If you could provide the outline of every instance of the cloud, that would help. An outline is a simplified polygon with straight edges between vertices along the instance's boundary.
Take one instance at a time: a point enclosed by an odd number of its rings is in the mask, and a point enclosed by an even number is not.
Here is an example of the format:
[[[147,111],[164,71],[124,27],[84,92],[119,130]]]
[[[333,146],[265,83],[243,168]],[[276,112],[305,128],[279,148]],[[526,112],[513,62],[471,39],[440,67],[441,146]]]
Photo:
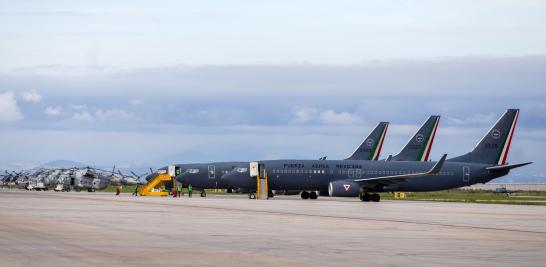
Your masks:
[[[91,122],[95,120],[93,116],[88,112],[86,111],[82,111],[84,112],[79,112],[72,115],[72,120],[83,122]]]
[[[70,104],[69,107],[75,110],[82,110],[87,109],[87,106],[86,105]]]
[[[134,115],[126,111],[119,109],[100,109],[95,112],[95,118],[101,121],[121,121],[130,120],[134,118]]]
[[[41,101],[42,100],[42,96],[35,90],[33,89],[22,93],[22,97],[23,101],[28,102],[36,103]]]
[[[21,120],[23,119],[23,115],[19,109],[14,93],[10,91],[4,93],[0,93],[0,121],[8,122]]]
[[[347,112],[337,112],[334,110],[330,109],[323,111],[319,111],[315,108],[308,107],[302,106],[296,106],[292,111],[290,121],[292,123],[309,123],[313,122],[323,124],[350,124],[361,123],[362,119],[358,115]]]
[[[298,107],[293,108],[290,121],[293,123],[305,123],[310,122],[316,117],[317,111],[316,109],[308,107],[296,106]]]
[[[132,99],[130,102],[131,104],[137,106],[135,105],[140,105],[144,104],[144,101],[139,99]]]
[[[474,114],[470,116],[464,118],[450,117],[447,118],[449,122],[459,125],[474,125],[489,124],[493,122],[498,116],[498,114],[488,113],[490,114]]]
[[[56,107],[47,107],[44,111],[47,116],[57,116],[61,115],[63,111],[62,107],[58,106],[54,106]]]
[[[327,110],[320,113],[320,120],[322,123],[329,124],[353,124],[362,122],[362,119],[357,115],[346,112],[342,112],[338,113],[336,111],[332,110]]]

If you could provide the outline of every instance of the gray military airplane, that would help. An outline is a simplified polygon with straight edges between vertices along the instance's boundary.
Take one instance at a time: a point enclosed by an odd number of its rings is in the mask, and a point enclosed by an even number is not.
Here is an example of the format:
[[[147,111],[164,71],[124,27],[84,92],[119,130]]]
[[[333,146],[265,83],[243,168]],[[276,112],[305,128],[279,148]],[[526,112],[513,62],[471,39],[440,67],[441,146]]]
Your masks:
[[[239,188],[235,188],[227,184],[223,183],[222,176],[228,173],[238,166],[244,166],[249,164],[249,162],[217,162],[215,163],[183,164],[174,165],[177,169],[181,170],[176,176],[176,180],[184,184],[191,184],[193,188],[201,190],[201,196],[206,196],[204,189],[212,188],[217,189],[226,189],[230,194],[233,189],[241,189]],[[349,157],[350,159],[359,160],[378,160],[383,144],[388,126],[388,122],[380,122]],[[268,196],[272,197],[274,193],[270,192]],[[324,157],[319,160],[325,160],[325,157]]]
[[[437,162],[383,161],[331,160],[269,160],[250,163],[248,168],[238,167],[228,174],[221,177],[231,184],[236,184],[242,187],[253,188],[257,182],[257,176],[263,179],[268,176],[268,188],[276,190],[304,190],[301,195],[305,200],[311,196],[308,192],[327,188],[330,196],[359,197],[363,201],[381,201],[378,192],[404,191],[408,192],[433,191],[457,188],[477,183],[485,183],[491,180],[508,174],[510,170],[533,163],[531,162],[512,164],[507,164],[507,157],[519,114],[519,109],[508,109],[486,134],[472,151],[461,156],[446,160],[447,153]]]
[[[385,161],[427,161],[430,153],[437,129],[439,124],[440,116],[434,115],[428,118],[407,143],[397,155],[393,156],[389,156]],[[380,157],[377,149],[381,150],[387,125],[384,125],[384,132],[377,134],[378,128],[373,131],[371,135],[366,138],[355,152],[344,160],[366,160],[371,159],[376,160]],[[228,176],[222,178],[224,184],[228,184],[233,187],[243,189],[240,191],[249,192],[249,198],[255,198],[253,192],[256,192],[257,183],[247,183],[241,184],[237,183],[244,180],[230,181]],[[316,191],[306,192],[302,192],[301,188],[294,190],[272,190],[272,192],[287,192],[287,194],[298,194],[302,193],[302,198],[316,199],[319,195],[324,196],[329,196],[328,187],[321,188],[318,195]],[[373,136],[381,136],[380,142],[375,147],[373,151],[368,148],[374,147],[374,140]],[[249,164],[238,166],[234,171],[239,172],[246,170]],[[380,125],[385,123],[383,121]],[[356,153],[361,152],[361,154]]]

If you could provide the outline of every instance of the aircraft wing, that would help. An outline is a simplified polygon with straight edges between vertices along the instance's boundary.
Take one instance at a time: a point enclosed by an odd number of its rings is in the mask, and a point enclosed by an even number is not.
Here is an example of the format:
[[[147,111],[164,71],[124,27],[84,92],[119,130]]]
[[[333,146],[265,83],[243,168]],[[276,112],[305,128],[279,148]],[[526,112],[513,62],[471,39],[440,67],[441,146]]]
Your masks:
[[[427,176],[437,174],[442,168],[448,154],[444,154],[440,160],[429,170],[425,172],[409,174],[397,175],[391,176],[387,176],[368,178],[359,179],[353,180],[353,181],[362,185],[379,184],[387,185],[396,183],[404,181],[409,178],[413,178]]]

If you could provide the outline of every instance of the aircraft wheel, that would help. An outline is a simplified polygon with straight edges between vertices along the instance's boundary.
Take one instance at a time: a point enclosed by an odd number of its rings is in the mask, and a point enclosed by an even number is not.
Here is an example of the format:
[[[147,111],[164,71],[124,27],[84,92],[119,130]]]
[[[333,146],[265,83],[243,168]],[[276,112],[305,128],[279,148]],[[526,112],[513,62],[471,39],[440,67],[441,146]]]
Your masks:
[[[271,192],[268,192],[268,198],[273,198],[274,196],[275,195]]]
[[[304,190],[301,194],[301,198],[304,199],[308,199],[310,196],[309,192],[305,191]]]
[[[371,195],[371,201],[375,202],[379,202],[380,200],[380,195],[375,193]]]
[[[225,192],[229,193],[233,193],[233,190],[231,189],[227,189],[227,191]]]
[[[202,191],[204,192],[201,192],[200,196],[202,197],[206,197],[207,193],[206,195],[206,192]]]
[[[369,193],[365,193],[360,196],[360,200],[364,202],[369,202],[371,199],[371,195]]]
[[[318,197],[317,193],[314,191],[310,193],[309,198],[312,199],[317,199]]]
[[[255,199],[256,197],[254,193],[249,193],[249,199]]]

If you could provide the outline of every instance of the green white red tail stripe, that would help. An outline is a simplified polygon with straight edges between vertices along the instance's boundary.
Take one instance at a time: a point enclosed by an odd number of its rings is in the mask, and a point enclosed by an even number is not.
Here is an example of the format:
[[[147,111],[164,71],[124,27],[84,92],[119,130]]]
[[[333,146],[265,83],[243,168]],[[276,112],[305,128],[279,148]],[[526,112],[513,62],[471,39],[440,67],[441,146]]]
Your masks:
[[[380,137],[379,141],[376,146],[376,148],[371,158],[373,160],[377,160],[379,159],[383,144],[386,134],[388,128],[388,124],[387,122],[382,133]]]
[[[435,137],[436,132],[439,124],[440,117],[438,117],[435,122],[433,129],[430,134],[425,140],[427,140],[427,143],[424,149],[425,153],[424,152],[419,160],[420,161],[428,161]]]
[[[513,136],[517,122],[519,115],[519,110],[518,110],[511,125],[509,133],[503,145],[503,147],[499,156],[497,164],[500,165],[505,165],[506,163],[507,157],[510,147]]]

